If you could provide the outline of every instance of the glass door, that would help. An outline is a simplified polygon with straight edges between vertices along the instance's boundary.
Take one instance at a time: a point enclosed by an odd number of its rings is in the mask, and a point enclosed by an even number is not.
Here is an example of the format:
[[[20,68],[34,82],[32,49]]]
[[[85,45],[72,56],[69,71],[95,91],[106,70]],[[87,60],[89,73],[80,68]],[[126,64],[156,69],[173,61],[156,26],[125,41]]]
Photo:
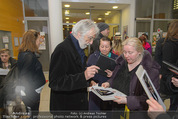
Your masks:
[[[41,54],[39,60],[41,62],[43,69],[43,71],[49,71],[49,58],[50,60],[49,55],[49,43],[48,34],[49,36],[48,31],[48,21],[46,20],[27,20],[27,24],[26,28],[28,28],[25,30],[33,29],[38,30],[36,31],[41,32],[45,35],[44,39],[44,43],[43,41],[41,46],[43,46],[39,48]]]

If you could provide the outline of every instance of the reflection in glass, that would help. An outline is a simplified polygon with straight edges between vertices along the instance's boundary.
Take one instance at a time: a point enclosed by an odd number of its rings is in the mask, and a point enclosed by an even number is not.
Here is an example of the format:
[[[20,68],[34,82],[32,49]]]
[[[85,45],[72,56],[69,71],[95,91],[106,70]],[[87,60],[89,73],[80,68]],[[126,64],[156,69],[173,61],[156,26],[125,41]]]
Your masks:
[[[151,18],[152,16],[153,1],[154,0],[136,0],[136,18]]]
[[[25,14],[26,17],[48,17],[48,1],[46,0],[24,0]]]
[[[176,0],[155,0],[155,11],[154,18],[159,19],[172,19],[173,17],[173,2]]]
[[[160,28],[163,32],[167,32],[168,24],[170,21],[154,21],[154,23],[153,32],[157,32],[157,29]]]
[[[149,37],[150,34],[150,23],[152,22],[148,21],[137,21],[136,24],[136,35],[138,38],[138,33],[141,32],[147,32]],[[147,38],[149,39],[151,38]]]

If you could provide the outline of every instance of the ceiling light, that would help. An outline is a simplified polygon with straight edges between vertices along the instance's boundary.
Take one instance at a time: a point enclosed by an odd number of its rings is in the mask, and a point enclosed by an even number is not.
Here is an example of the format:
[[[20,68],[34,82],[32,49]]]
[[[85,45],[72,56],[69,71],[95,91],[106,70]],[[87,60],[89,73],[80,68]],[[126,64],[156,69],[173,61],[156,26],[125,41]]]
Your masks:
[[[151,20],[151,18],[136,18],[136,20]]]
[[[94,23],[96,23],[95,21]]]
[[[69,23],[69,21],[66,21],[66,23]]]
[[[116,9],[118,8],[118,6],[114,6],[111,8]]]
[[[67,21],[69,18],[70,17],[66,17]]]
[[[70,6],[71,5],[68,4],[64,5],[66,8],[69,8]]]
[[[105,13],[105,15],[109,15],[109,13]]]
[[[112,11],[108,11],[106,12],[110,14],[111,12]]]
[[[72,23],[77,23],[75,22],[74,22]]]
[[[102,20],[102,18],[98,18],[98,20]]]
[[[70,11],[69,10],[65,10],[65,15],[68,15]]]
[[[87,12],[84,14],[88,15],[91,13],[89,12]]]

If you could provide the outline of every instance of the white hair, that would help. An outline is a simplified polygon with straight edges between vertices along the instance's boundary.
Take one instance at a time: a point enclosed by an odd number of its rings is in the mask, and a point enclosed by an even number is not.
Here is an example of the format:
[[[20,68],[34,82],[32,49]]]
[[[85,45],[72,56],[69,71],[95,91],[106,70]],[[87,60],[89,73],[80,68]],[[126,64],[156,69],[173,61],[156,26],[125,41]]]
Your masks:
[[[93,28],[95,32],[96,36],[97,34],[98,36],[99,30],[97,26],[92,20],[88,19],[83,19],[85,20],[81,20],[75,24],[75,25],[72,29],[72,33],[73,35],[77,35],[78,31],[81,35],[82,36],[83,36],[89,31]]]

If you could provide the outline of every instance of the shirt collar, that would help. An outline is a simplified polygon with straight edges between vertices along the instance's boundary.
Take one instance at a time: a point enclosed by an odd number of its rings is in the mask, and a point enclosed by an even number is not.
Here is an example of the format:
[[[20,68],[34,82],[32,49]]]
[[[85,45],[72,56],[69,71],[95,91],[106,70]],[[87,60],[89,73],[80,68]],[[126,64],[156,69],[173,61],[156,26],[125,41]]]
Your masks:
[[[111,52],[108,53],[110,54],[106,55],[110,58],[111,58]],[[101,51],[100,54],[101,56]]]

